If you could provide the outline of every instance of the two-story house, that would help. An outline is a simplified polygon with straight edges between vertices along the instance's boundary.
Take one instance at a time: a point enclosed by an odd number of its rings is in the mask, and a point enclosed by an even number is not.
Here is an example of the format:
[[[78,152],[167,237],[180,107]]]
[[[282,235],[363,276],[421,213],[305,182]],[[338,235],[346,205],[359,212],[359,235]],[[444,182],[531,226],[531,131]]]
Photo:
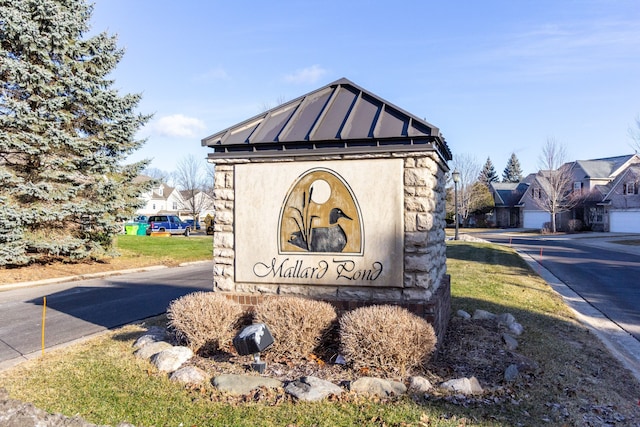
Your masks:
[[[181,191],[164,183],[160,183],[139,196],[145,204],[136,211],[136,215],[141,215],[148,216],[156,214],[166,214],[177,215],[184,219],[192,219],[194,210],[201,217],[208,215],[213,215],[213,199],[207,193],[200,191],[194,193],[187,191]],[[147,176],[138,176],[136,180],[152,180]]]
[[[640,156],[634,154],[600,159],[576,161],[572,170],[574,179],[573,192],[581,192],[584,201],[575,210],[575,217],[582,220],[587,227],[595,231],[630,232],[640,232],[640,197],[637,192],[637,185],[638,179],[637,170],[640,165]]]
[[[638,189],[640,182],[640,161],[627,166],[624,171],[617,176],[614,180],[607,188],[609,190],[596,207],[596,221],[598,218],[598,214],[602,214],[603,222],[602,226],[604,231],[619,232],[627,232],[640,233],[640,195]]]
[[[564,164],[561,168],[566,174],[566,200],[556,216],[556,225],[558,230],[568,231],[569,220],[580,220],[586,228],[596,231],[627,232],[640,233],[640,195],[638,189],[640,182],[640,156],[635,154],[607,158],[575,161]],[[491,189],[496,205],[496,226],[501,227],[513,227],[520,223],[522,228],[540,229],[551,220],[550,213],[545,207],[551,188],[549,171],[540,171],[526,177],[522,182],[515,184],[492,184]],[[521,195],[518,201],[514,200],[519,193]],[[517,213],[519,221],[514,220]]]

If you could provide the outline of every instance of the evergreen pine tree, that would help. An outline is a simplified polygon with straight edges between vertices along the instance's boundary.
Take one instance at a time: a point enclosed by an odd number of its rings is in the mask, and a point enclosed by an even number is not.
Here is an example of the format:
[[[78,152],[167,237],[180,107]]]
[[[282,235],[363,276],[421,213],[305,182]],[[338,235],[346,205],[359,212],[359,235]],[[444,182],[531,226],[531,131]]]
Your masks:
[[[139,194],[146,189],[131,182],[148,162],[125,165],[126,157],[145,143],[135,139],[135,133],[150,117],[133,112],[140,100],[140,95],[121,95],[112,87],[114,82],[106,77],[115,69],[124,52],[116,46],[116,38],[103,33],[84,39],[84,34],[88,31],[92,8],[82,0],[0,0],[0,265],[16,265],[62,258],[69,259],[98,258],[110,249],[113,236],[121,230],[123,220],[130,216],[139,202]]]
[[[519,161],[514,153],[512,153],[510,158],[503,172],[502,178],[502,182],[510,182],[515,183],[519,182],[523,179],[522,172]]]
[[[499,181],[497,174],[490,158],[488,157],[479,175],[478,180],[489,188],[491,183]]]

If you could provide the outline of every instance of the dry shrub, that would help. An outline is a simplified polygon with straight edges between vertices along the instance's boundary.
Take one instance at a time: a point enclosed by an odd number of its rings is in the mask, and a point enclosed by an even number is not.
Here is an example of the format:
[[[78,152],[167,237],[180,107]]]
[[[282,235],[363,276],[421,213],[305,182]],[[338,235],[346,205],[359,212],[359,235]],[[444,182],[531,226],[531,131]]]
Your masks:
[[[425,320],[413,314],[401,307],[389,305],[374,305],[353,310],[344,314],[340,320],[340,334],[341,350],[346,360],[357,370],[367,370],[371,369],[391,375],[404,375],[412,369],[421,367],[427,363],[437,344],[437,339],[433,327]]]
[[[223,295],[212,292],[194,292],[172,301],[167,311],[168,325],[174,332],[178,341],[183,343],[202,356],[216,351],[229,349],[243,316],[244,312],[240,304],[227,298]]]
[[[255,307],[254,320],[258,323],[265,323],[273,335],[274,343],[268,350],[268,354],[276,358],[284,357],[303,358],[318,352],[320,347],[337,321],[337,315],[333,306],[325,302],[295,297],[272,297],[265,300]]]
[[[568,221],[568,232],[571,233],[576,233],[581,231],[584,229],[584,225],[582,221],[579,219],[572,219]]]

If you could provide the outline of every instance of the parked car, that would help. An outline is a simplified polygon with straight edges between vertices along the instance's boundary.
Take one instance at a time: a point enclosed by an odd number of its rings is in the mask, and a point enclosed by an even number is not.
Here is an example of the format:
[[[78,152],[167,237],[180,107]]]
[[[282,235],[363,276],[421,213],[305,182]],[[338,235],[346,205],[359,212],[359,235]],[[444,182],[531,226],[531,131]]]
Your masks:
[[[188,219],[184,221],[191,225],[192,230],[199,230],[201,229],[201,225],[199,221],[195,221],[195,226],[194,224],[194,220],[192,219]]]
[[[191,225],[186,222],[181,220],[177,215],[153,215],[149,217],[148,223],[149,225],[146,232],[148,236],[153,232],[168,232],[173,235],[182,234],[189,237],[191,230]]]

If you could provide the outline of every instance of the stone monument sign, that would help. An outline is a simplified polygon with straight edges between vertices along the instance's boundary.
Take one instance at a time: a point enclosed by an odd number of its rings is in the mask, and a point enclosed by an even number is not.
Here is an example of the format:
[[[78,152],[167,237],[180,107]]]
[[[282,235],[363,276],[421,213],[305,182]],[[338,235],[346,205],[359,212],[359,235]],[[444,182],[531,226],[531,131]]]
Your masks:
[[[368,92],[346,79],[342,79],[203,139],[202,144],[213,149],[208,158],[215,167],[214,267],[213,280],[214,290],[247,305],[255,305],[264,298],[282,295],[296,295],[328,301],[342,310],[373,304],[399,304],[432,322],[439,336],[444,333],[450,310],[449,277],[446,272],[445,234],[445,178],[451,153],[437,128]]]

